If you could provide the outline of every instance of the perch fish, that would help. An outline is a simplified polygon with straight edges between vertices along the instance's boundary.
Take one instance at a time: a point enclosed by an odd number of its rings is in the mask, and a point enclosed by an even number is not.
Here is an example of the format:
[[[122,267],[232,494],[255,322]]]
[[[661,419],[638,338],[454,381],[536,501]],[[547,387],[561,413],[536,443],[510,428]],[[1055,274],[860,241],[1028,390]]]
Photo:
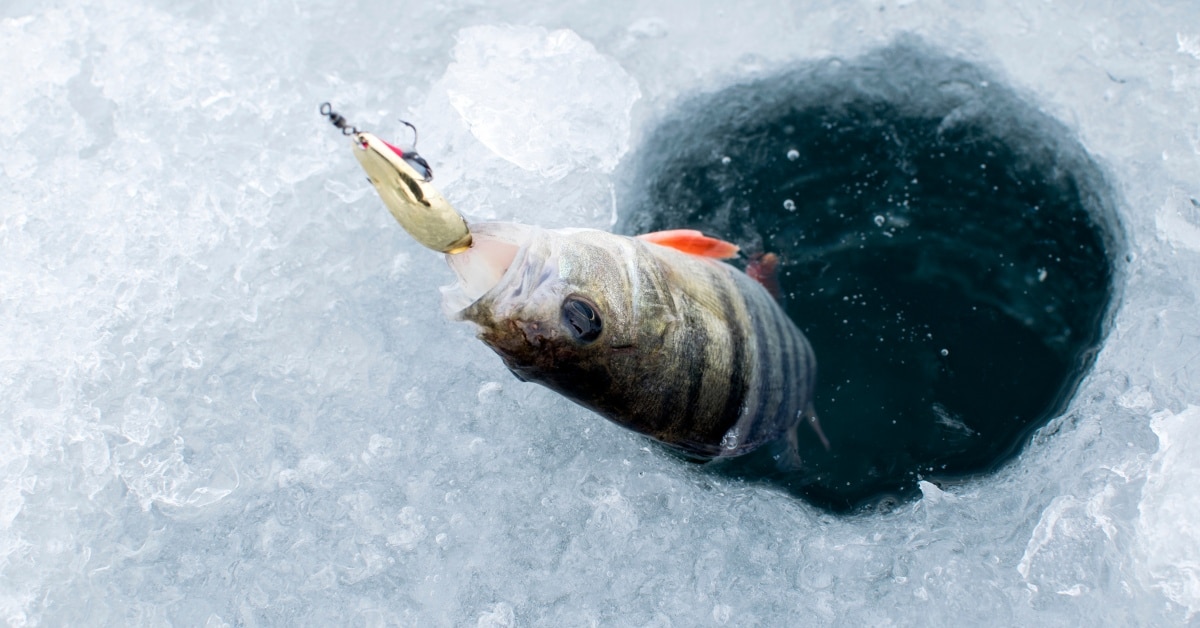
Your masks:
[[[824,442],[811,405],[817,365],[808,341],[761,283],[721,260],[736,256],[739,247],[687,229],[629,237],[591,229],[548,229],[512,223],[467,223],[404,158],[405,152],[351,127],[355,152],[394,217],[422,245],[444,253],[458,281],[443,290],[445,310],[456,318],[476,324],[478,336],[520,380],[542,384],[620,425],[650,437],[692,458],[709,459],[742,455],[785,435],[807,420]]]

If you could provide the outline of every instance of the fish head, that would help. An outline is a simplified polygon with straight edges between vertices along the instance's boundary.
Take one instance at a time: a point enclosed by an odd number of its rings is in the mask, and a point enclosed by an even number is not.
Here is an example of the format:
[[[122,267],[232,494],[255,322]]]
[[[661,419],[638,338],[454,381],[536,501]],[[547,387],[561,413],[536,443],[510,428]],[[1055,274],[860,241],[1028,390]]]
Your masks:
[[[588,405],[593,397],[605,395],[612,387],[622,361],[636,359],[635,353],[653,350],[662,337],[663,316],[645,316],[648,305],[636,292],[638,270],[628,249],[637,245],[628,238],[594,230],[578,229],[547,230],[529,226],[500,223],[473,224],[474,243],[470,251],[447,257],[460,282],[447,291],[444,303],[452,315],[477,325],[479,338],[501,356],[508,368],[522,380],[539,382]]]

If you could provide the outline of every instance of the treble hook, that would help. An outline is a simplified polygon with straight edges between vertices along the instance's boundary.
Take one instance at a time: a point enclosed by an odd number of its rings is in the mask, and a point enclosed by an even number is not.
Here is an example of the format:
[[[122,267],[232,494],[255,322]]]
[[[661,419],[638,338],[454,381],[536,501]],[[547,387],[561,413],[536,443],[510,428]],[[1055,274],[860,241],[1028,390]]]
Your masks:
[[[321,104],[319,112],[328,117],[333,125],[342,131],[342,134],[346,136],[357,135],[359,131],[356,126],[350,125],[342,115],[332,110],[331,103],[327,102]]]

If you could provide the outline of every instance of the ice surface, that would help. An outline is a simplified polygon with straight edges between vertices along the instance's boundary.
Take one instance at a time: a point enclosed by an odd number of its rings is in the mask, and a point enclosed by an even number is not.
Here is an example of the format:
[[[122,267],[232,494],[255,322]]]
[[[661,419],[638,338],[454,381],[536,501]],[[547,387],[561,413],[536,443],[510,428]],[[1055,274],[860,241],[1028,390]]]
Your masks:
[[[558,178],[573,168],[588,167],[611,173],[628,149],[631,107],[641,95],[636,83],[616,61],[597,52],[593,46],[571,30],[562,29],[551,32],[539,27],[501,26],[474,26],[458,32],[453,61],[443,77],[451,104],[467,124],[474,136],[492,151],[524,169],[536,171],[549,178]]]
[[[1187,615],[1190,620],[1200,609],[1200,523],[1195,520],[1195,501],[1200,492],[1200,431],[1196,428],[1200,419],[1200,406],[1190,405],[1178,414],[1165,409],[1152,416],[1151,427],[1159,438],[1160,448],[1152,457],[1139,507],[1137,525],[1140,576],[1152,586],[1161,588],[1168,598],[1187,609]]]
[[[1200,421],[1200,213],[1200,7],[1192,3],[789,1],[568,4],[333,2],[181,3],[95,0],[56,7],[21,1],[0,5],[0,168],[0,390],[0,617],[10,625],[1063,625],[1196,624],[1200,499],[1194,486]],[[923,486],[923,498],[886,515],[838,518],[771,491],[713,478],[536,386],[516,382],[466,328],[441,317],[437,287],[452,278],[440,259],[406,238],[370,190],[342,138],[316,112],[329,99],[355,123],[387,137],[407,138],[399,118],[412,120],[448,198],[473,216],[559,226],[607,226],[625,171],[611,166],[680,97],[803,59],[850,56],[888,42],[903,32],[994,70],[1073,129],[1112,174],[1132,246],[1113,332],[1068,412],[1041,431],[1020,458],[992,476],[955,485]],[[543,143],[532,149],[485,132],[524,131]],[[528,54],[492,59],[474,52],[508,49],[528,41]],[[454,93],[495,109],[456,108]],[[510,89],[482,78],[529,77]]]

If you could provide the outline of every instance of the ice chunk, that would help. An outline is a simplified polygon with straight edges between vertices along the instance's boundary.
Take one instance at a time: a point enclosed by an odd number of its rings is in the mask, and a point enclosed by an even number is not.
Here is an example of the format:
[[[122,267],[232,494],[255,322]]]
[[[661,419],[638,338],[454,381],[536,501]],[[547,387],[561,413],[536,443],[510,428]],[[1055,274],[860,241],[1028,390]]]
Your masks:
[[[1175,247],[1200,252],[1200,199],[1190,197],[1181,190],[1177,188],[1171,190],[1166,200],[1156,213],[1156,223],[1159,238]]]
[[[1178,51],[1182,53],[1187,54],[1200,61],[1200,35],[1190,35],[1182,33],[1177,33]]]
[[[922,494],[922,500],[927,504],[935,505],[948,501],[954,501],[955,497],[945,492],[938,486],[925,480],[922,480],[917,483]]]
[[[1139,573],[1149,586],[1161,589],[1169,599],[1186,609],[1189,622],[1200,610],[1200,502],[1196,499],[1200,492],[1200,406],[1193,405],[1178,413],[1163,411],[1153,415],[1151,426],[1159,440],[1159,449],[1153,456],[1138,509],[1139,513],[1136,528],[1140,558]]]
[[[0,118],[0,135],[16,135],[37,118],[30,115],[36,106],[33,102],[60,94],[69,79],[79,72],[81,64],[78,55],[72,54],[72,34],[78,32],[84,18],[79,10],[51,10],[42,14],[0,19],[0,38],[6,59],[0,66],[0,105],[6,114]]]
[[[503,601],[492,606],[491,610],[484,613],[479,616],[477,623],[477,628],[511,628],[516,625],[514,611],[511,605]]]
[[[632,105],[641,97],[637,82],[616,63],[570,29],[550,31],[540,27],[512,26],[478,26],[459,30],[453,58],[444,79],[450,101],[478,140],[506,160],[554,180],[579,167],[611,172],[629,148]]]
[[[16,484],[7,484],[0,488],[0,529],[6,529],[10,527],[13,521],[21,510],[24,500],[20,492],[20,487]]]

